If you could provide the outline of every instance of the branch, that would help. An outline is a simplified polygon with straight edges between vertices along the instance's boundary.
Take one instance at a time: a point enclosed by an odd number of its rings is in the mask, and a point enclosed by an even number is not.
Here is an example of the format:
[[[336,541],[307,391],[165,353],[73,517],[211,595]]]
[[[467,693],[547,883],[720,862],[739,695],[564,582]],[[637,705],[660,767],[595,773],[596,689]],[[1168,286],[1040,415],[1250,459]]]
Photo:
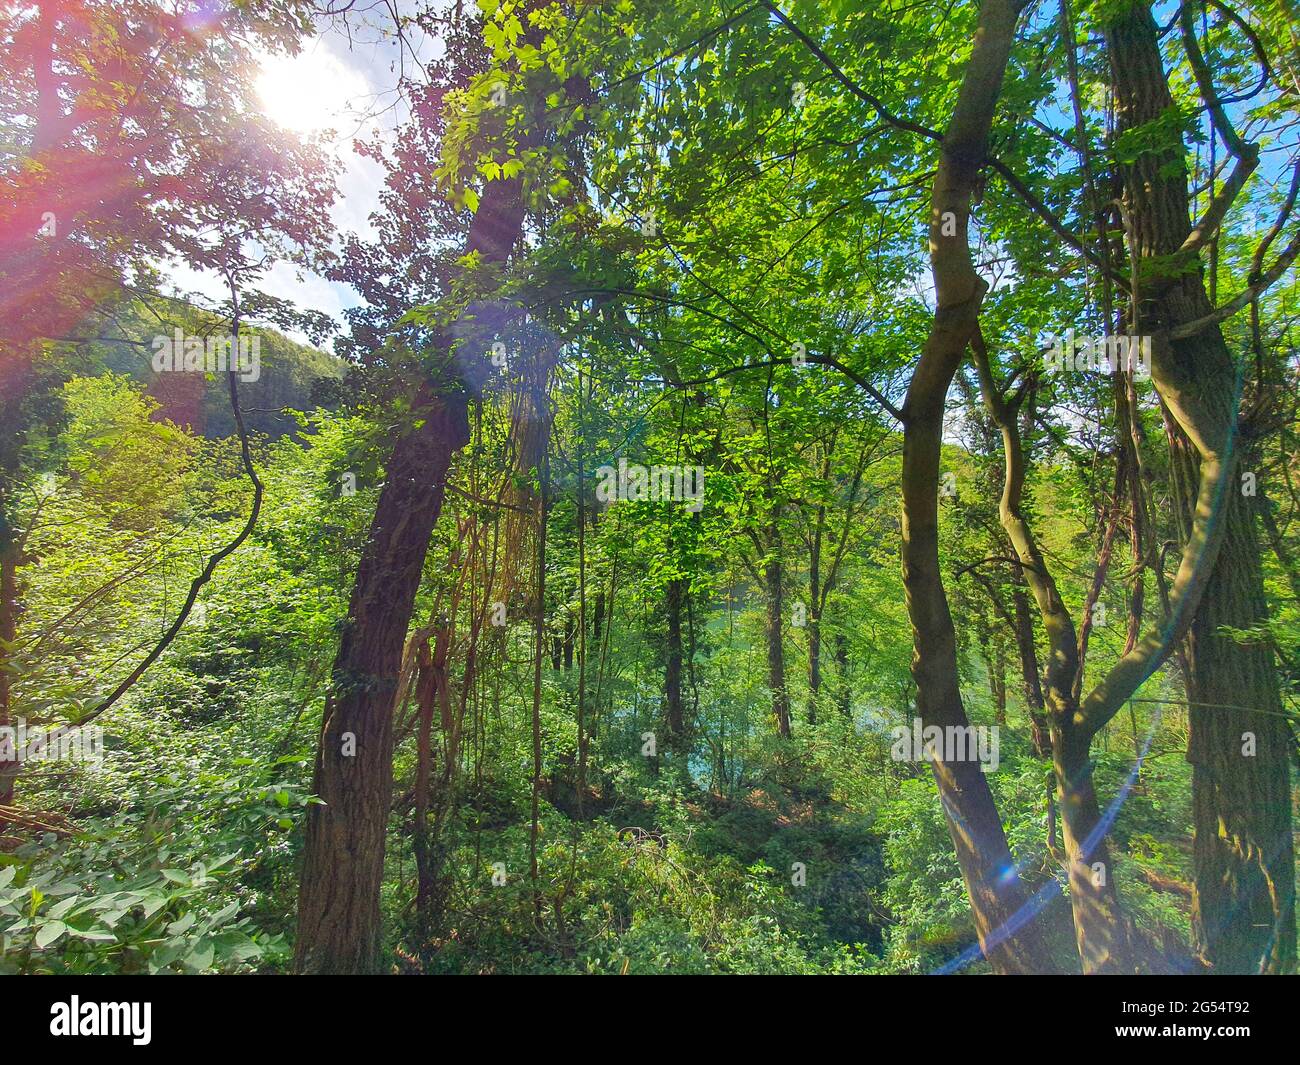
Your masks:
[[[877,97],[848,77],[837,63],[807,34],[802,30],[771,0],[761,0],[770,13],[792,33],[831,74],[838,81],[854,95],[868,104],[890,125],[897,129],[915,134],[937,143],[942,142],[943,136],[939,131],[896,115]],[[985,162],[999,174],[1032,211],[1042,219],[1061,239],[1100,268],[1105,269],[1105,264],[1042,203],[1007,165],[989,154]]]
[[[254,488],[253,501],[247,521],[233,540],[209,558],[201,573],[193,580],[181,611],[156,645],[119,685],[113,692],[88,713],[79,717],[77,724],[85,724],[110,708],[124,695],[174,640],[187,619],[201,590],[210,580],[219,564],[241,546],[251,533],[259,515],[264,490],[253,466],[248,435],[239,404],[238,391],[238,376],[232,367],[227,372],[231,406],[241,445],[241,458],[246,473]],[[233,336],[237,344],[240,328],[240,315],[237,300],[234,304]],[[231,281],[233,301],[235,287]]]
[[[1235,131],[1227,117],[1196,39],[1191,4],[1185,3],[1181,6],[1180,19],[1184,48],[1202,96],[1206,103],[1213,127],[1237,161],[1222,190],[1214,196],[1205,213],[1181,246],[1180,253],[1192,255],[1212,239],[1246,181],[1259,164],[1259,144],[1245,141]]]
[[[833,357],[806,353],[804,357],[805,361],[829,367],[838,371],[869,394],[879,405],[897,421],[902,423],[904,419],[902,412],[862,376],[844,365]],[[666,381],[674,387],[690,387],[708,383],[742,371],[792,365],[789,357],[773,357],[767,360],[745,363],[724,369],[700,378]]]
[[[1198,319],[1171,328],[1167,333],[1170,338],[1176,340],[1188,338],[1231,317],[1255,300],[1283,275],[1300,253],[1300,232],[1297,233],[1271,268],[1236,296],[1210,313]]]
[[[1166,620],[1152,629],[1136,647],[1122,657],[1086,697],[1079,709],[1079,722],[1086,736],[1095,735],[1167,659],[1189,629],[1212,570],[1226,529],[1221,519],[1225,495],[1232,470],[1237,431],[1237,412],[1242,383],[1242,369],[1237,365],[1235,395],[1219,398],[1226,401],[1223,428],[1209,424],[1206,414],[1180,400],[1176,390],[1164,397],[1181,428],[1193,441],[1200,456],[1199,484],[1193,522],[1170,593]]]

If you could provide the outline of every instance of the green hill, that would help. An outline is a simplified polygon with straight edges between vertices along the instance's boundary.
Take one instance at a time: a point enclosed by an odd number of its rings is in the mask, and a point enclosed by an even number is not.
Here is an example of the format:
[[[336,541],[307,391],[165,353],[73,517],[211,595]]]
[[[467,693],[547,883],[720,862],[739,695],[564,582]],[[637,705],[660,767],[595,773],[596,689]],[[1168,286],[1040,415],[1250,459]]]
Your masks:
[[[92,342],[84,346],[93,366],[130,376],[146,384],[149,392],[161,405],[165,417],[212,439],[232,434],[235,428],[224,374],[195,372],[156,372],[153,367],[155,337],[172,335],[177,327],[187,336],[203,337],[228,333],[228,326],[215,314],[179,301],[169,306],[163,320],[135,300],[115,312],[112,330],[102,331],[121,339]],[[343,377],[345,364],[332,354],[295,341],[268,327],[244,326],[240,333],[257,337],[259,348],[257,379],[239,381],[240,401],[248,428],[275,438],[293,431],[295,423],[282,409],[309,409],[322,404],[313,397],[318,382],[336,382]]]

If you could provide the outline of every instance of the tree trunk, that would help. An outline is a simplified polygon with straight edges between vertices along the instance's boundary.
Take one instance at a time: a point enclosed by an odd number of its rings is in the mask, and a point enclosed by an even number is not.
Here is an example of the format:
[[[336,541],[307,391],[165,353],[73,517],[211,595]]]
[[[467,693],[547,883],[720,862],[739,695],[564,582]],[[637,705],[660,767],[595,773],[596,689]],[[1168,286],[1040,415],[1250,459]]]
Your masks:
[[[422,383],[413,408],[420,418],[396,443],[359,565],[332,675],[333,688],[326,701],[312,789],[325,805],[313,805],[309,812],[300,883],[295,968],[300,973],[372,972],[379,970],[381,941],[379,901],[392,788],[392,725],[393,699],[408,626],[430,538],[441,509],[448,470],[454,454],[470,440],[465,394],[435,395],[429,382]],[[520,238],[525,211],[519,179],[488,182],[466,240],[466,252],[491,263],[504,263]],[[525,133],[521,148],[531,142]]]
[[[835,658],[840,686],[838,695],[840,712],[846,718],[850,718],[852,711],[852,694],[849,682],[849,667],[847,637],[845,633],[841,631],[835,634]]]
[[[812,539],[809,562],[809,616],[807,620],[809,643],[808,647],[809,689],[807,708],[807,719],[810,724],[817,724],[817,702],[821,684],[821,640],[820,619],[823,596],[821,572],[821,555],[825,508],[818,508],[814,535]],[[827,477],[830,462],[828,454],[822,477]]]
[[[822,682],[821,661],[821,642],[820,615],[815,605],[808,618],[809,652],[809,692],[807,713],[809,724],[817,724],[817,703]]]
[[[360,564],[333,670],[333,688],[326,703],[312,789],[325,803],[310,808],[300,883],[295,968],[301,973],[359,973],[379,971],[381,950],[379,899],[392,788],[392,702],[407,629],[431,533],[442,505],[446,475],[454,452],[469,441],[465,401],[459,398],[425,399],[423,423],[396,443]]]
[[[1106,844],[1109,823],[1101,814],[1095,792],[1089,748],[1092,732],[1082,726],[1076,694],[1083,665],[1075,627],[1022,508],[1026,466],[1016,400],[1008,403],[995,379],[982,334],[977,332],[972,348],[987,409],[1002,433],[1005,467],[998,517],[1013,547],[1038,608],[1047,639],[1049,655],[1042,688],[1052,732],[1052,752],[1061,810],[1077,948],[1084,974],[1134,973],[1136,966],[1130,925],[1121,908]]]
[[[941,577],[938,544],[938,496],[945,401],[954,376],[977,327],[979,310],[987,285],[974,270],[969,247],[968,225],[973,188],[987,156],[988,138],[1018,20],[1017,6],[1004,0],[984,0],[975,40],[947,132],[932,190],[929,243],[938,310],[910,383],[904,408],[902,560],[907,607],[913,633],[912,673],[917,687],[916,705],[924,727],[969,727],[958,686],[957,648],[951,613]],[[998,973],[1045,973],[1054,967],[1015,866],[986,777],[976,759],[939,760],[931,763],[984,955]]]
[[[994,698],[995,714],[995,720],[999,727],[1005,727],[1007,723],[1007,696],[1006,673],[1007,664],[1002,642],[995,640],[993,646],[993,658],[990,664],[992,693]]]
[[[783,642],[783,569],[782,548],[779,525],[779,510],[774,515],[767,542],[768,556],[764,571],[767,603],[766,630],[768,681],[772,702],[772,711],[779,735],[784,738],[791,737],[790,707],[785,678]]]
[[[1197,939],[1207,958],[1227,971],[1285,971],[1295,959],[1294,882],[1290,820],[1288,751],[1271,651],[1261,644],[1244,647],[1216,634],[1220,625],[1248,627],[1266,616],[1257,538],[1248,502],[1240,496],[1239,463],[1227,449],[1225,489],[1215,503],[1221,544],[1188,636],[1189,758],[1193,765]],[[1160,262],[1175,256],[1192,231],[1187,177],[1181,151],[1149,151],[1121,170],[1135,256]],[[1154,122],[1174,106],[1160,55],[1158,30],[1148,8],[1136,5],[1116,15],[1105,28],[1120,131]],[[1178,388],[1173,394],[1233,424],[1238,400],[1237,372],[1218,325],[1213,325],[1171,342]],[[1139,317],[1143,331],[1195,322],[1212,310],[1200,269],[1180,269],[1176,268],[1143,279]],[[1195,475],[1182,477],[1181,504],[1186,515],[1204,508],[1192,487]],[[1203,453],[1204,432],[1198,440],[1181,416],[1180,427]],[[1247,755],[1250,733],[1254,733],[1254,755]]]
[[[1227,535],[1187,642],[1189,717],[1189,761],[1193,766],[1194,862],[1193,928],[1197,952],[1220,973],[1286,973],[1295,967],[1294,867],[1289,762],[1294,743],[1284,715],[1272,650],[1266,641],[1243,644],[1218,633],[1222,626],[1248,630],[1267,619],[1258,541],[1249,500],[1233,492],[1226,502]]]
[[[665,705],[669,747],[674,751],[678,750],[684,738],[685,732],[682,693],[682,672],[683,658],[682,619],[683,605],[686,594],[686,581],[680,577],[669,581],[666,590],[667,635],[665,661]]]
[[[1022,679],[1028,711],[1031,722],[1031,739],[1036,755],[1045,759],[1051,756],[1050,734],[1045,715],[1045,708],[1032,619],[1027,595],[1024,590],[1023,579],[1018,576],[1012,590],[1017,648],[1021,664]]]
[[[1102,815],[1094,788],[1088,736],[1069,727],[1069,700],[1065,701],[1064,712],[1053,711],[1052,750],[1060,814],[1077,948],[1085,975],[1130,975],[1138,970],[1131,923],[1121,907],[1106,838],[1111,825]],[[1052,693],[1049,704],[1065,693]]]

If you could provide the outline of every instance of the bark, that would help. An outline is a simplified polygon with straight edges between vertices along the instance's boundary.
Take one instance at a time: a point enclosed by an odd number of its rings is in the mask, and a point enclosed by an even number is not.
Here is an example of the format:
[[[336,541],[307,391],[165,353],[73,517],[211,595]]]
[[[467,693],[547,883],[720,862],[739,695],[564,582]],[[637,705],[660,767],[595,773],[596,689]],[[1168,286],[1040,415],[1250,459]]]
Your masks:
[[[1227,502],[1225,541],[1187,642],[1189,717],[1189,759],[1193,768],[1193,809],[1195,825],[1193,923],[1196,951],[1220,973],[1285,973],[1295,967],[1294,858],[1292,837],[1289,760],[1293,742],[1283,710],[1271,645],[1259,639],[1244,645],[1218,633],[1222,625],[1247,630],[1268,618],[1258,544],[1250,501],[1233,492]]]
[[[1007,711],[1006,658],[1001,642],[994,641],[993,656],[990,665],[991,675],[990,679],[995,708],[995,720],[999,727],[1005,727],[1007,723]]]
[[[1039,664],[1029,603],[1023,587],[1022,578],[1018,578],[1012,590],[1016,639],[1022,674],[1022,682],[1031,723],[1031,739],[1036,755],[1043,759],[1051,757],[1051,746],[1050,733],[1046,719]]]
[[[332,677],[317,754],[313,790],[325,804],[313,806],[309,814],[300,883],[295,968],[301,973],[359,973],[379,971],[381,946],[379,900],[392,789],[393,697],[406,634],[432,529],[441,509],[447,472],[454,453],[469,440],[465,400],[426,398],[423,424],[400,439],[395,447],[357,574]]]
[[[419,418],[396,442],[357,573],[326,702],[312,788],[324,803],[312,807],[308,820],[300,881],[295,967],[299,973],[378,972],[381,962],[380,894],[392,787],[393,699],[407,630],[431,534],[441,509],[448,470],[454,454],[470,440],[466,399],[459,393],[436,395],[427,381],[419,390],[414,408]],[[492,264],[504,262],[520,238],[525,211],[518,179],[488,183],[470,229],[465,250]]]
[[[1196,249],[1206,236],[1205,219],[1194,231],[1190,219],[1188,181],[1181,143],[1151,149],[1118,166],[1136,287],[1127,323],[1132,334],[1151,336],[1151,376],[1166,411],[1197,453],[1199,464],[1191,525],[1168,597],[1168,614],[1093,688],[1080,707],[1081,726],[1095,735],[1167,658],[1187,633],[1215,561],[1224,532],[1223,503],[1234,464],[1239,376],[1218,324],[1221,317],[1209,302]],[[1139,3],[1114,11],[1104,27],[1119,132],[1142,128],[1168,114],[1173,105],[1162,64],[1158,31],[1150,11]]]
[[[768,554],[764,569],[764,581],[766,588],[767,609],[765,630],[767,649],[768,681],[772,702],[772,713],[777,725],[778,734],[785,739],[791,737],[790,705],[785,676],[783,641],[783,620],[784,603],[783,594],[784,572],[778,510],[774,514],[767,543]]]
[[[1241,647],[1217,632],[1220,625],[1250,626],[1265,615],[1258,542],[1249,503],[1239,495],[1239,465],[1232,447],[1239,392],[1238,375],[1205,288],[1197,252],[1212,242],[1218,225],[1258,158],[1258,149],[1235,136],[1219,103],[1193,39],[1187,51],[1214,125],[1237,160],[1234,169],[1202,219],[1192,226],[1187,179],[1180,151],[1149,151],[1121,170],[1134,254],[1139,260],[1173,261],[1175,268],[1141,277],[1138,317],[1143,330],[1164,329],[1171,335],[1167,367],[1153,354],[1153,375],[1179,431],[1196,451],[1197,471],[1184,477],[1180,500],[1195,525],[1204,528],[1209,510],[1209,566],[1203,566],[1206,595],[1189,597],[1199,613],[1189,625],[1187,661],[1196,835],[1196,936],[1206,958],[1226,971],[1284,971],[1295,965],[1294,896],[1287,751],[1271,650],[1263,645]],[[1133,5],[1104,28],[1121,131],[1153,121],[1173,105],[1160,54],[1158,31],[1149,9]],[[1255,755],[1245,755],[1245,733],[1255,733]],[[1177,598],[1187,561],[1186,552],[1170,601]],[[1206,491],[1217,477],[1221,491]]]
[[[929,244],[938,307],[931,331],[910,382],[904,407],[902,553],[903,577],[914,646],[912,672],[917,688],[917,708],[924,726],[969,726],[958,686],[957,648],[952,618],[941,577],[938,547],[938,496],[945,398],[974,330],[987,285],[974,270],[967,241],[972,192],[987,156],[988,138],[1015,32],[1019,9],[1005,0],[984,0],[971,55],[944,140],[932,192]],[[1043,973],[1053,968],[1039,925],[1033,921],[985,775],[974,760],[948,762],[938,758],[931,763],[971,906],[981,950],[999,973]]]
[[[1101,815],[1093,783],[1089,747],[1092,733],[1081,727],[1077,694],[1083,664],[1073,622],[1022,509],[1026,468],[1016,401],[1007,402],[994,376],[982,336],[977,331],[971,344],[987,410],[1002,434],[1005,468],[998,518],[1015,551],[1038,608],[1047,637],[1049,656],[1043,679],[1043,695],[1050,722],[1054,766],[1078,952],[1085,974],[1132,973],[1136,968],[1130,924],[1121,907],[1106,841],[1109,825]]]
[[[685,736],[685,722],[683,709],[682,688],[683,645],[682,636],[682,613],[686,592],[686,581],[680,577],[669,581],[666,590],[667,637],[665,663],[665,698],[666,722],[670,749],[678,750]]]
[[[1094,609],[1099,602],[1110,567],[1119,517],[1118,507],[1114,507],[1107,519],[1093,577],[1084,605],[1078,635],[1078,664],[1072,689],[1072,699],[1077,702],[1081,695],[1089,640],[1094,622]]]
[[[840,683],[838,699],[840,712],[846,718],[851,717],[851,708],[852,694],[849,682],[849,666],[847,640],[846,634],[841,631],[835,633],[835,660]]]

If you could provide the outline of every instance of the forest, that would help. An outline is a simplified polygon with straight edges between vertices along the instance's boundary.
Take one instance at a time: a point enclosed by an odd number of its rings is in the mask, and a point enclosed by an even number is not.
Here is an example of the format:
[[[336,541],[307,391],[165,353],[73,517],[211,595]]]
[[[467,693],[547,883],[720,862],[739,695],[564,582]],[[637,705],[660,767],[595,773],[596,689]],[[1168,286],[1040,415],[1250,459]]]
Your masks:
[[[1300,20],[1287,0],[7,0],[0,4],[0,972],[7,974],[1013,974],[1282,975],[1296,970],[1296,764],[1300,749],[1300,305]],[[354,110],[326,127],[323,102],[337,92]],[[336,76],[300,80],[327,53]]]

